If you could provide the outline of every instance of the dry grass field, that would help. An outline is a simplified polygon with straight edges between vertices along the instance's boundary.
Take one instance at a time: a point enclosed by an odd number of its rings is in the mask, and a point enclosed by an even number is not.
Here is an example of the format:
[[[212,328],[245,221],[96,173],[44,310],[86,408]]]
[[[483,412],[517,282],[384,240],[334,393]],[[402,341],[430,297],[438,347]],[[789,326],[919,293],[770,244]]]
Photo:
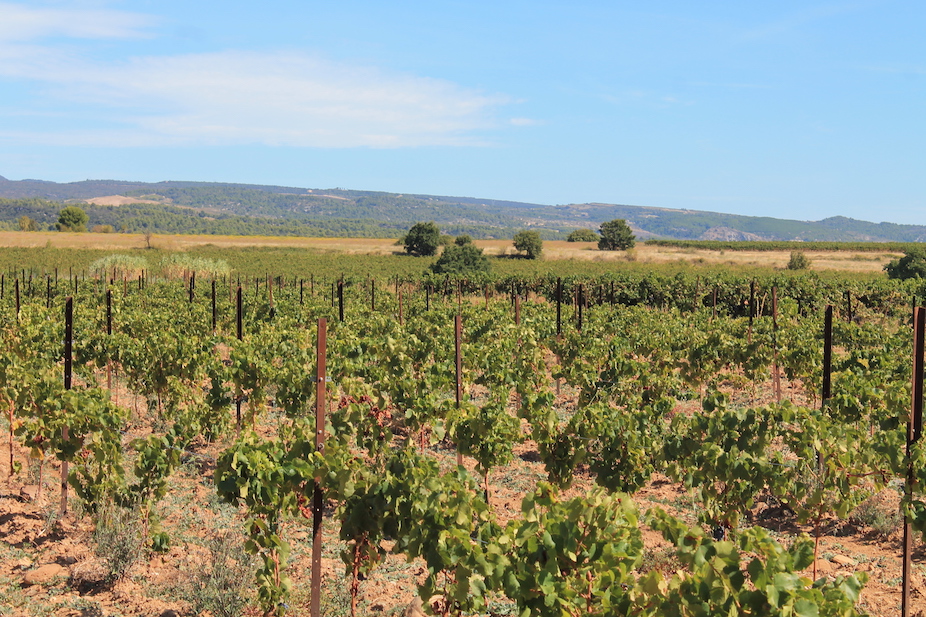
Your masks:
[[[544,258],[549,260],[616,261],[630,261],[655,264],[674,263],[780,268],[787,267],[790,251],[730,251],[638,245],[630,251],[599,251],[594,243],[572,243],[564,241],[545,241]],[[253,246],[303,248],[332,253],[386,255],[401,251],[394,239],[356,238],[323,238],[256,236],[174,235],[155,235],[150,237],[151,246],[167,250],[182,250],[205,245],[228,248]],[[123,250],[146,247],[149,240],[142,234],[34,232],[0,232],[0,247],[33,247],[78,248]],[[836,270],[860,273],[875,273],[883,271],[884,265],[900,254],[850,251],[805,251],[813,270]],[[513,255],[517,253],[510,240],[478,240],[474,243],[489,255]]]

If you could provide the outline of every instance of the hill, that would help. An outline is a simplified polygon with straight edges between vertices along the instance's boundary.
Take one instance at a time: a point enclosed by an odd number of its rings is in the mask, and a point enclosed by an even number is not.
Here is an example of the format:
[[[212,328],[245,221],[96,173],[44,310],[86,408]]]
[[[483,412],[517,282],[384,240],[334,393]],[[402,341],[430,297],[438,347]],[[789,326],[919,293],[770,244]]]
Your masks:
[[[116,230],[178,233],[397,237],[418,221],[433,220],[448,234],[467,233],[478,238],[510,238],[518,229],[535,229],[548,239],[564,238],[574,228],[596,228],[603,222],[617,218],[626,219],[639,239],[656,238],[725,240],[926,242],[926,226],[874,223],[835,216],[819,221],[801,221],[700,211],[599,203],[546,205],[486,199],[334,189],[314,189],[243,184],[175,181],[152,183],[105,180],[59,183],[31,179],[14,181],[0,177],[0,223],[12,229],[21,215],[35,219],[44,228],[53,224],[62,203],[80,202],[90,216],[90,225],[112,225]]]

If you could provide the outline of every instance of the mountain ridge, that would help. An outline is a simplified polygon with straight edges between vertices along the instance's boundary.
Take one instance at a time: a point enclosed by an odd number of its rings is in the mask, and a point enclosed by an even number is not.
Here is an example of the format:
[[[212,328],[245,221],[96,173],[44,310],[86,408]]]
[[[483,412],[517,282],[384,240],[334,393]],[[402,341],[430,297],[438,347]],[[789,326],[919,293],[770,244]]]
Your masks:
[[[575,228],[596,228],[603,222],[617,218],[625,219],[640,239],[656,238],[726,240],[926,242],[926,226],[868,222],[837,215],[814,222],[683,209],[600,203],[549,205],[503,200],[333,188],[319,189],[272,185],[186,181],[149,182],[100,180],[60,183],[32,179],[13,181],[0,175],[0,197],[9,200],[46,200],[47,204],[0,204],[0,221],[10,225],[17,217],[30,216],[43,225],[53,224],[59,204],[80,202],[88,207],[92,225],[110,225],[124,231],[150,230],[163,233],[184,233],[184,216],[188,219],[190,233],[227,233],[233,231],[290,235],[374,235],[380,237],[397,237],[417,221],[434,220],[446,234],[466,233],[481,238],[509,238],[520,229],[535,229],[548,239],[563,238]],[[113,196],[138,199],[146,204],[95,206],[85,202]]]

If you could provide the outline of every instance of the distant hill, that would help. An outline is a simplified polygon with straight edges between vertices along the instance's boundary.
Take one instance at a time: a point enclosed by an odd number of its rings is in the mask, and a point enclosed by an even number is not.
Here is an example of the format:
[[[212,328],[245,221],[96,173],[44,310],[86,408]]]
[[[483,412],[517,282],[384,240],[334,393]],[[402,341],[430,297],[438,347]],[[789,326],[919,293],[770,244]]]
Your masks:
[[[640,239],[654,238],[728,240],[926,242],[926,226],[874,223],[835,216],[819,221],[801,221],[700,211],[598,203],[559,205],[555,206],[486,199],[332,189],[316,189],[242,184],[174,181],[153,183],[101,180],[61,183],[30,179],[15,181],[0,177],[0,224],[11,229],[20,216],[29,216],[45,227],[54,223],[60,203],[94,200],[97,204],[81,203],[90,216],[90,225],[111,225],[117,230],[180,233],[397,237],[417,221],[435,221],[446,234],[466,233],[478,238],[509,238],[520,229],[535,229],[548,239],[563,238],[576,228],[597,228],[601,223],[617,218],[625,219]]]

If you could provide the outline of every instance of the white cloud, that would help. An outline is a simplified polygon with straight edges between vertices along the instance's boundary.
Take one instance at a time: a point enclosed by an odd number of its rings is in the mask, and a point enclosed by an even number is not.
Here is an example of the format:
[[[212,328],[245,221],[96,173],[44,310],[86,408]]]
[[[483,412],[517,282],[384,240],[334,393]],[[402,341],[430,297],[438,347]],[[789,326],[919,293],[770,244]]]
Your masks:
[[[43,107],[72,117],[66,131],[0,131],[6,141],[95,145],[203,145],[260,144],[317,147],[400,147],[430,145],[482,145],[480,132],[499,126],[493,114],[497,107],[512,102],[506,97],[486,94],[449,82],[371,67],[350,65],[303,52],[224,51],[211,53],[139,57],[106,62],[82,58],[79,49],[26,42],[51,34],[79,37],[138,36],[146,19],[136,15],[103,11],[31,10],[18,5],[0,3],[0,23],[6,12],[29,32],[16,38],[7,32],[11,27],[0,26],[0,84],[4,78],[39,86]],[[107,116],[106,129],[94,130],[86,127],[90,117]]]
[[[520,127],[531,126],[536,126],[541,125],[544,123],[541,121],[529,118],[518,118],[512,118],[508,121],[511,125]]]
[[[19,4],[0,2],[0,42],[24,41],[53,36],[63,36],[75,38],[134,38],[145,36],[144,29],[156,22],[151,17],[135,13],[99,9],[95,10],[59,8],[40,8]]]

